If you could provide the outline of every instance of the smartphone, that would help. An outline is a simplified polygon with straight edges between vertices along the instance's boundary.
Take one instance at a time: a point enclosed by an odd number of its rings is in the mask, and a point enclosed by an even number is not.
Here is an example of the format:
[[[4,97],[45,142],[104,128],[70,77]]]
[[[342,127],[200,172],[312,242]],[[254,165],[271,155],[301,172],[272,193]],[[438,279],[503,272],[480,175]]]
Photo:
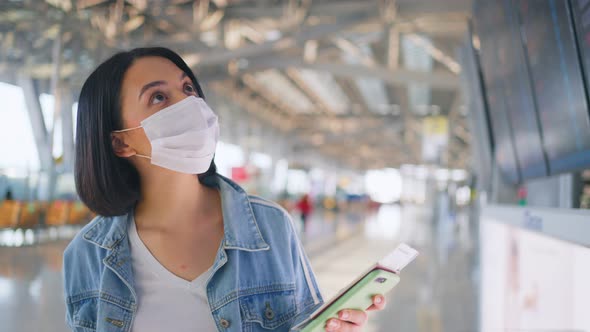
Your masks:
[[[386,294],[396,286],[401,279],[398,275],[390,271],[377,268],[368,273],[345,291],[303,326],[298,327],[298,331],[307,332],[320,332],[325,331],[325,325],[328,319],[333,318],[338,318],[338,312],[345,309],[367,310],[373,303],[372,297],[379,294]]]

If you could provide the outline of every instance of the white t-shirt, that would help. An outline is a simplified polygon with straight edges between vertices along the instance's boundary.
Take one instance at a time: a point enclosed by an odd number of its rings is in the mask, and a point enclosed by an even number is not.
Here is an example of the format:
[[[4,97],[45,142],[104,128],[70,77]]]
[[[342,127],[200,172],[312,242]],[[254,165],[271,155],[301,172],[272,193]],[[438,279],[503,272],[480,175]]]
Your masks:
[[[206,283],[211,273],[211,268],[192,281],[187,281],[175,275],[158,262],[141,240],[137,232],[135,221],[131,220],[128,231],[130,241],[132,264],[135,282],[135,288],[138,298],[138,307],[131,331],[136,332],[150,332],[173,331],[178,332],[217,331],[208,303],[206,292]]]

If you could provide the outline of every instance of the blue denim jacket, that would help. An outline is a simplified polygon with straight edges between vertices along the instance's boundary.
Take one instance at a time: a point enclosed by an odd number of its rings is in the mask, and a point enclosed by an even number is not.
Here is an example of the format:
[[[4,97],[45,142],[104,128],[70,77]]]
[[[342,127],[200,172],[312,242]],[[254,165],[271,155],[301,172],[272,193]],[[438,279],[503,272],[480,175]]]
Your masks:
[[[207,283],[207,294],[212,316],[219,331],[287,331],[319,307],[323,301],[310,265],[296,234],[289,215],[277,205],[257,197],[247,195],[241,187],[218,174],[210,185],[217,187],[221,193],[224,222],[224,237],[213,264],[213,273]],[[82,229],[67,247],[64,254],[64,276],[67,323],[73,331],[130,331],[138,304],[138,299],[135,290],[127,228],[127,224],[132,219],[130,214],[114,217],[97,217]]]

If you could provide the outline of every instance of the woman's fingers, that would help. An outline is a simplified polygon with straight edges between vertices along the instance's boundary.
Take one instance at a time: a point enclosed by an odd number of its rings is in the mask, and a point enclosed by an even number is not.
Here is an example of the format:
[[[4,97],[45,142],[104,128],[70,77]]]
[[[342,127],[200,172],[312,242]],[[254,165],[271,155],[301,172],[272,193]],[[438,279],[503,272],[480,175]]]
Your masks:
[[[326,325],[325,330],[329,332],[358,332],[362,331],[363,326],[361,325],[357,325],[357,324],[337,319],[332,319],[328,320]]]
[[[373,298],[373,304],[366,310],[369,311],[376,311],[383,310],[386,306],[386,300],[384,296],[382,295],[375,295]]]
[[[330,319],[326,322],[325,329],[327,331],[338,332],[361,331],[368,319],[368,316],[366,312],[361,310],[346,309],[340,311],[338,314],[338,319],[334,318]],[[376,311],[384,309],[386,305],[386,301],[384,295],[377,295],[373,296],[373,304],[366,311]]]
[[[346,309],[339,312],[338,319],[331,319],[327,321],[326,327],[326,331],[336,331],[341,332],[356,331],[360,331],[360,329],[367,321],[368,317],[365,311]]]
[[[341,310],[338,315],[339,320],[352,323],[359,325],[361,325],[365,324],[368,318],[368,316],[366,312],[364,312],[366,311],[345,309],[346,310]]]

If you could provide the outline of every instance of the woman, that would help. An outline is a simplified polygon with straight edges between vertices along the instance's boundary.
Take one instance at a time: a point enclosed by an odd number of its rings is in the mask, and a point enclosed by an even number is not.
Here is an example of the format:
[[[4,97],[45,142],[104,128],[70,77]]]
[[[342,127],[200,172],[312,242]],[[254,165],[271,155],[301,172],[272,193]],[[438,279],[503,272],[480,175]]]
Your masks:
[[[249,196],[236,184],[216,173],[213,157],[218,136],[218,119],[204,101],[204,95],[192,71],[178,55],[166,48],[141,48],[117,54],[103,63],[89,76],[80,93],[77,122],[75,179],[79,196],[98,216],[83,229],[69,245],[64,254],[64,274],[67,324],[76,331],[286,331],[321,305],[323,301],[309,263],[299,243],[288,214],[277,205],[257,197]],[[327,322],[327,331],[360,331],[366,320],[366,312],[345,309],[338,318]],[[385,299],[379,294],[370,310],[381,310],[385,304]]]

